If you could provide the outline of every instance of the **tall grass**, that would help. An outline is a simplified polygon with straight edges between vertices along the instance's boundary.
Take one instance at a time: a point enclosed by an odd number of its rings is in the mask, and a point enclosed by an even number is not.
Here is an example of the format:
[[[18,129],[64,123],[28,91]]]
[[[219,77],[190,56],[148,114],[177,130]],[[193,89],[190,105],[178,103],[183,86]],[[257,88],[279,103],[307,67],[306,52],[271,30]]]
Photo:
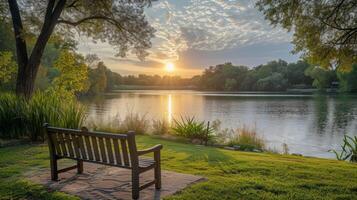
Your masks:
[[[337,159],[340,160],[348,160],[351,162],[357,162],[357,136],[352,137],[345,135],[343,139],[343,143],[341,146],[341,150],[342,151],[338,152],[335,150],[330,150],[331,152],[335,153]]]
[[[28,137],[35,141],[40,139],[43,140],[45,139],[43,128],[43,123],[49,123],[50,125],[69,128],[80,128],[82,125],[86,116],[85,108],[74,99],[64,97],[58,94],[41,92],[36,92],[31,99],[27,101],[21,97],[9,93],[0,95],[0,138],[13,139],[24,137]]]
[[[171,128],[169,122],[166,120],[165,119],[157,120],[153,119],[155,120],[152,120],[152,129],[151,133],[154,135],[163,135],[170,134],[171,130]]]
[[[174,123],[174,125],[172,128],[173,130],[178,136],[188,138],[193,142],[197,139],[202,145],[203,143],[207,144],[207,142],[212,140],[213,136],[213,130],[209,125],[209,124],[206,125],[205,121],[199,121],[194,118],[196,117],[182,117],[181,115],[180,120],[174,119],[176,118],[173,119]]]
[[[117,133],[126,133],[129,131],[133,131],[137,134],[144,134],[149,132],[150,125],[150,121],[147,119],[146,115],[141,115],[137,113],[129,112],[122,120],[119,115],[113,118],[112,118],[105,121],[98,121],[90,120],[87,124],[95,130],[100,131],[101,131]]]
[[[231,146],[237,146],[239,150],[246,150],[251,151],[258,150],[263,151],[265,148],[265,142],[263,138],[258,136],[255,128],[249,128],[246,126],[244,126],[235,130],[235,136],[229,140],[228,145]]]

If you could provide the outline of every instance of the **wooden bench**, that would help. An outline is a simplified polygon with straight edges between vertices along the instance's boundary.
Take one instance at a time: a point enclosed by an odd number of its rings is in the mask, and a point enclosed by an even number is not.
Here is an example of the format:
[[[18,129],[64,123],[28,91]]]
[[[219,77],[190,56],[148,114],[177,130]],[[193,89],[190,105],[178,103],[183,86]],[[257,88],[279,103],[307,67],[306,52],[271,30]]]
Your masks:
[[[159,144],[151,148],[143,150],[137,150],[134,131],[127,134],[115,134],[100,132],[91,132],[86,128],[84,127],[80,130],[68,129],[48,126],[48,124],[43,124],[48,137],[48,141],[50,156],[51,178],[53,180],[58,180],[58,174],[64,172],[74,169],[76,169],[79,174],[83,172],[83,162],[89,162],[129,169],[132,171],[132,195],[133,199],[139,198],[139,191],[144,189],[154,184],[156,189],[161,189],[161,183],[160,152],[163,146]],[[151,169],[154,169],[154,180],[150,182],[140,186],[139,181],[139,174]],[[59,170],[56,161],[63,158],[73,159],[77,161],[76,165]],[[154,153],[154,158],[143,158],[139,156],[150,153]]]

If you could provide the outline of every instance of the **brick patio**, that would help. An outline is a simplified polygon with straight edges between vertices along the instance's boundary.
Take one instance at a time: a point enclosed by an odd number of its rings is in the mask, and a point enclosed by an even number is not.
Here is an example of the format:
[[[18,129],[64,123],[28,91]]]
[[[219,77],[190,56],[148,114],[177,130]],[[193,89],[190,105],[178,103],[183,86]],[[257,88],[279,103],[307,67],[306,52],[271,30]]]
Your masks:
[[[42,184],[52,189],[78,196],[83,199],[91,199],[96,200],[103,199],[122,200],[131,199],[131,171],[125,169],[94,164],[88,163],[84,163],[84,173],[80,175],[76,174],[76,169],[59,175],[60,181],[50,181],[50,169],[42,169],[30,175],[29,179],[37,183]],[[147,200],[160,199],[166,196],[174,194],[190,185],[204,180],[204,177],[162,170],[162,189],[158,191],[152,186],[140,192],[140,199]],[[153,178],[153,174],[152,170],[140,175],[141,184],[151,181]]]

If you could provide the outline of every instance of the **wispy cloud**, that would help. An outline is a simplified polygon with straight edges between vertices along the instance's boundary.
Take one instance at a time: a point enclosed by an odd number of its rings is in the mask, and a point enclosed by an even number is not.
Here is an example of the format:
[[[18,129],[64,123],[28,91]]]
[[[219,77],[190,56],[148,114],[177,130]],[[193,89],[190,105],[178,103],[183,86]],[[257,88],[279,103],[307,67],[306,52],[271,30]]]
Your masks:
[[[273,29],[264,19],[254,6],[256,2],[248,0],[239,1],[227,0],[201,0],[179,1],[171,1],[165,0],[154,4],[152,8],[147,11],[148,16],[151,23],[157,31],[154,51],[159,51],[166,52],[170,59],[176,60],[179,59],[179,53],[188,49],[214,51],[237,47],[238,46],[242,47],[258,43],[276,43],[290,41],[290,35],[278,28]]]
[[[161,68],[165,62],[174,62],[182,68],[186,68],[186,70],[195,70],[197,74],[197,68],[206,66],[208,61],[213,64],[218,62],[227,61],[237,61],[237,64],[259,64],[262,62],[279,58],[291,58],[287,51],[291,50],[289,44],[292,35],[279,28],[274,28],[266,21],[261,13],[255,7],[255,1],[249,0],[161,0],[154,2],[152,6],[146,10],[146,15],[150,23],[156,30],[156,34],[153,40],[153,47],[149,50],[150,54],[144,62],[139,62],[135,56],[131,55],[124,59],[114,57],[115,53],[114,49],[107,44],[100,43],[95,45],[88,43],[81,45],[81,51],[86,52],[97,53],[114,71],[129,73],[131,69],[134,74],[140,71],[143,73],[160,73]],[[269,54],[261,51],[255,51],[251,49],[253,48],[263,49],[270,52]]]

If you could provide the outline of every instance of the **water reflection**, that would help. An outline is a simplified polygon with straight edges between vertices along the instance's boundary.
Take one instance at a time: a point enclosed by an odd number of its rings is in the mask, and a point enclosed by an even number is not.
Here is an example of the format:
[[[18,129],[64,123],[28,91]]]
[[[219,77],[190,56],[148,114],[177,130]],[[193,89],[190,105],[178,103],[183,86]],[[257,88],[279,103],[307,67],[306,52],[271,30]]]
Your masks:
[[[167,102],[168,106],[168,110],[167,112],[168,114],[167,119],[169,124],[171,125],[172,121],[172,94],[168,94],[168,104]]]
[[[287,96],[277,95],[220,94],[188,91],[120,91],[97,98],[83,100],[90,106],[89,114],[91,118],[98,120],[106,120],[111,117],[118,115],[123,116],[130,112],[137,112],[143,114],[147,114],[147,117],[157,119],[167,119],[170,124],[174,118],[187,115],[194,116],[201,120],[213,120],[220,119],[223,127],[231,128],[235,128],[244,124],[250,126],[255,126],[259,134],[265,137],[270,146],[280,149],[282,143],[287,143],[292,153],[301,153],[305,155],[328,157],[334,157],[327,150],[338,147],[344,134],[357,135],[357,96],[319,96],[299,95],[295,96],[291,95]]]

